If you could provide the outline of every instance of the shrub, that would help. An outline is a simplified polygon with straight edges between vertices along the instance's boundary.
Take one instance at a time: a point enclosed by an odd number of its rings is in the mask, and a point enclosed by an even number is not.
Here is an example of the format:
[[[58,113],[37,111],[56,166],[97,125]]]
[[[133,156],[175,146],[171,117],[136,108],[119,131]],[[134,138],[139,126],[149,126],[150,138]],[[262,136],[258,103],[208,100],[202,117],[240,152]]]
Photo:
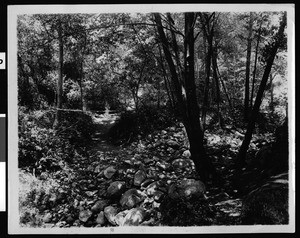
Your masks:
[[[145,136],[155,130],[160,130],[173,124],[177,121],[169,108],[160,108],[158,111],[157,107],[150,105],[145,105],[137,111],[126,111],[121,114],[120,119],[116,123],[109,131],[107,135],[113,143],[120,143],[131,142],[139,136]]]

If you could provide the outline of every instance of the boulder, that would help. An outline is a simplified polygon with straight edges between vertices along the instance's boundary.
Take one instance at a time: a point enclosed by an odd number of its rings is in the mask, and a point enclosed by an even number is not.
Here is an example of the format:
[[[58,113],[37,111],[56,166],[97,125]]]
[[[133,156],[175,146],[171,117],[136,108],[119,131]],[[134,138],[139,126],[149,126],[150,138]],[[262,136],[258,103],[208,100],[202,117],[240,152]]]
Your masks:
[[[79,215],[79,220],[85,223],[85,221],[86,223],[88,219],[92,216],[92,212],[89,210],[84,210],[80,212]]]
[[[106,168],[103,173],[106,178],[108,179],[112,178],[112,177],[116,172],[116,170],[114,166],[110,166]]]
[[[130,210],[127,214],[124,219],[123,225],[126,226],[137,226],[141,223],[142,223],[145,218],[146,214],[145,210],[139,207],[140,208],[134,208]]]
[[[186,158],[185,159],[179,158],[177,159],[175,159],[172,163],[172,167],[175,169],[185,169],[190,168],[191,170],[194,166],[194,162],[190,159]]]
[[[103,211],[104,207],[106,207],[108,205],[108,201],[104,200],[99,200],[92,206],[91,211],[94,213],[100,213],[98,212]]]
[[[169,187],[168,191],[168,195],[172,198],[176,198],[181,197],[186,199],[190,199],[192,197],[197,197],[201,198],[205,197],[206,188],[205,187],[204,183],[199,180],[192,179],[188,179],[184,178],[177,184],[173,184]]]
[[[144,200],[145,196],[145,194],[138,190],[134,188],[133,188],[131,189],[130,189],[123,194],[120,200],[120,203],[122,207],[126,207],[125,206],[130,208],[134,207]]]
[[[96,219],[96,223],[100,225],[104,225],[105,223],[105,218],[104,211],[101,211],[98,215]]]
[[[170,168],[170,164],[166,162],[163,161],[159,162],[159,160],[156,164],[156,166],[164,170],[166,170]]]
[[[179,149],[180,148],[180,144],[176,141],[172,140],[168,140],[166,144],[170,147],[174,149]]]
[[[284,173],[279,175],[271,177],[269,181],[262,186],[257,188],[248,194],[245,198],[243,202],[242,207],[241,217],[243,225],[255,225],[253,224],[271,225],[288,224],[289,220],[289,204],[288,193],[289,189],[288,182],[288,173]]]
[[[113,225],[116,225],[115,218],[115,217],[118,212],[117,208],[116,208],[112,206],[107,206],[109,207],[105,207],[104,210],[104,215],[109,222]]]
[[[158,190],[159,186],[159,185],[158,181],[155,181],[151,183],[146,187],[146,191],[147,195],[151,196],[155,194],[154,193]]]
[[[184,152],[183,150],[182,156],[188,159],[191,157],[191,153],[190,150],[185,150]]]
[[[135,173],[134,178],[134,185],[136,186],[140,186],[142,183],[147,177],[147,175],[145,171],[143,170],[139,170]]]
[[[128,214],[129,210],[125,210],[120,212],[115,216],[115,221],[116,225],[121,226],[123,226],[124,222],[125,219],[124,219],[127,214]]]
[[[43,222],[48,223],[50,223],[52,220],[52,214],[50,213],[46,213],[44,217],[43,218]]]
[[[111,183],[107,189],[106,193],[107,197],[114,198],[119,196],[124,192],[126,183],[123,181],[115,181]]]

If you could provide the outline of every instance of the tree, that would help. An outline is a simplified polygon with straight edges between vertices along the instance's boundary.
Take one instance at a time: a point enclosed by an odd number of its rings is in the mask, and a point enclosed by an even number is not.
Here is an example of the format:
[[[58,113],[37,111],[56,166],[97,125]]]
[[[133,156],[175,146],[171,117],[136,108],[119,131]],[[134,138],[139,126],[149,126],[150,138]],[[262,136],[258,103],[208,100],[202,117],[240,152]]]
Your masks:
[[[64,42],[63,41],[62,22],[59,16],[58,21],[58,43],[59,51],[58,56],[59,60],[58,65],[58,70],[57,89],[57,104],[55,121],[54,122],[53,127],[56,128],[59,124],[61,120],[61,114],[62,104],[63,84],[63,46]]]
[[[264,52],[266,60],[265,61],[265,68],[259,88],[252,111],[250,120],[247,126],[247,130],[244,139],[237,156],[237,165],[240,169],[245,163],[245,159],[246,155],[252,136],[255,125],[256,120],[264,93],[274,60],[275,57],[279,48],[284,46],[285,42],[284,32],[286,25],[286,11],[282,16],[282,17],[278,31],[270,43],[266,47]]]
[[[213,173],[213,167],[206,153],[203,141],[204,133],[200,121],[200,109],[197,101],[195,80],[194,61],[194,45],[195,41],[194,30],[194,26],[197,14],[193,13],[184,13],[184,27],[183,64],[182,71],[178,71],[173,59],[169,46],[172,45],[167,38],[163,28],[161,15],[158,13],[154,13],[154,19],[157,25],[158,34],[159,34],[165,57],[168,64],[171,75],[171,78],[174,85],[175,91],[183,122],[186,130],[190,145],[191,155],[198,173],[204,181],[208,179],[209,175]],[[174,46],[177,42],[173,37],[173,49],[174,51]],[[179,52],[175,52],[175,55],[180,55]],[[179,64],[178,68],[181,68]]]
[[[247,52],[246,63],[245,82],[245,88],[244,107],[244,120],[246,121],[248,120],[249,110],[249,98],[250,86],[249,88],[250,80],[249,82],[250,74],[250,70],[251,56],[251,52],[252,46],[251,48],[252,40],[253,22],[253,14],[254,13],[250,12],[249,19],[248,33],[247,44]]]

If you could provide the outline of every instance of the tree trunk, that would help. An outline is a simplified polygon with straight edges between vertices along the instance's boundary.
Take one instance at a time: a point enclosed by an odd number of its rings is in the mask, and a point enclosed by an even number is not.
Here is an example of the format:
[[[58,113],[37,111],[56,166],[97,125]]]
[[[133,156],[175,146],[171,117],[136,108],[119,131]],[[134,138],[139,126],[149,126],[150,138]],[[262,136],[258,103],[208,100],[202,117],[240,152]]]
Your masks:
[[[247,49],[246,64],[245,83],[245,88],[244,107],[244,120],[247,121],[248,121],[249,113],[249,86],[250,70],[251,52],[252,36],[253,20],[252,16],[252,12],[250,12],[249,27],[249,32],[247,40]]]
[[[269,107],[271,111],[271,115],[273,116],[274,114],[274,89],[273,80],[273,76],[271,72],[270,75],[270,103]]]
[[[164,52],[170,71],[175,88],[176,96],[178,100],[178,104],[182,117],[183,123],[186,129],[190,145],[190,149],[192,160],[194,161],[197,173],[201,176],[202,180],[206,181],[213,170],[213,166],[208,159],[203,142],[203,130],[202,130],[199,117],[200,113],[199,107],[197,102],[194,69],[194,35],[193,26],[195,14],[193,13],[185,13],[185,29],[184,52],[184,72],[177,72],[172,56],[168,48],[168,41],[163,30],[161,21],[161,17],[159,13],[154,13],[155,21],[157,25],[157,29],[160,37]],[[178,74],[184,75],[184,86],[179,79]]]
[[[282,43],[284,36],[284,31],[286,24],[286,14],[285,12],[281,21],[279,29],[275,37],[274,38],[274,44],[270,45],[269,44],[268,54],[269,52],[268,57],[266,61],[266,64],[264,72],[255,101],[252,111],[250,120],[248,123],[246,134],[237,156],[237,166],[238,168],[242,168],[245,164],[245,159],[246,155],[252,136],[255,126],[256,119],[259,112],[259,108],[261,104],[263,96],[269,76],[273,63],[275,57],[278,49]]]
[[[261,20],[260,27],[258,33],[256,45],[255,54],[254,67],[253,71],[252,86],[251,92],[250,107],[252,108],[253,105],[254,91],[256,76],[257,65],[258,55],[259,44],[261,35],[261,30],[262,22]]]
[[[213,47],[212,45],[213,41],[214,27],[212,26],[210,30],[209,21],[205,21],[202,18],[202,27],[207,43],[207,53],[205,59],[205,71],[206,75],[205,80],[204,97],[203,101],[202,120],[202,127],[205,128],[207,111],[209,107],[209,92],[210,82],[211,66],[211,62],[213,51]],[[205,17],[201,16],[201,18]]]
[[[53,127],[56,128],[59,124],[61,120],[61,115],[62,103],[63,85],[63,45],[62,26],[61,19],[59,19],[58,22],[58,32],[59,50],[59,63],[58,72],[57,91],[57,106],[56,115]]]
[[[220,128],[224,128],[223,118],[222,117],[220,109],[220,101],[221,103],[220,92],[219,81],[217,69],[217,50],[215,47],[212,58],[213,72],[214,78],[215,80],[216,94],[217,110],[217,114]]]

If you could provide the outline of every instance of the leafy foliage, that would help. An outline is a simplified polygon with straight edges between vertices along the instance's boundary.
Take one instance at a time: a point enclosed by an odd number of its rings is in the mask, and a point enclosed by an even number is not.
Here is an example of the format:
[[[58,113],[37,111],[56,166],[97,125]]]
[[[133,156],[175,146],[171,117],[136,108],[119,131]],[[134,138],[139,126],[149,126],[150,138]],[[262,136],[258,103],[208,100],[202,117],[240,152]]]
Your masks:
[[[126,143],[131,142],[141,136],[143,137],[155,130],[162,129],[175,123],[176,119],[168,107],[158,109],[154,106],[148,105],[149,106],[144,105],[139,111],[126,111],[120,115],[120,119],[116,123],[110,130],[107,135],[110,140],[114,142],[121,143]]]

